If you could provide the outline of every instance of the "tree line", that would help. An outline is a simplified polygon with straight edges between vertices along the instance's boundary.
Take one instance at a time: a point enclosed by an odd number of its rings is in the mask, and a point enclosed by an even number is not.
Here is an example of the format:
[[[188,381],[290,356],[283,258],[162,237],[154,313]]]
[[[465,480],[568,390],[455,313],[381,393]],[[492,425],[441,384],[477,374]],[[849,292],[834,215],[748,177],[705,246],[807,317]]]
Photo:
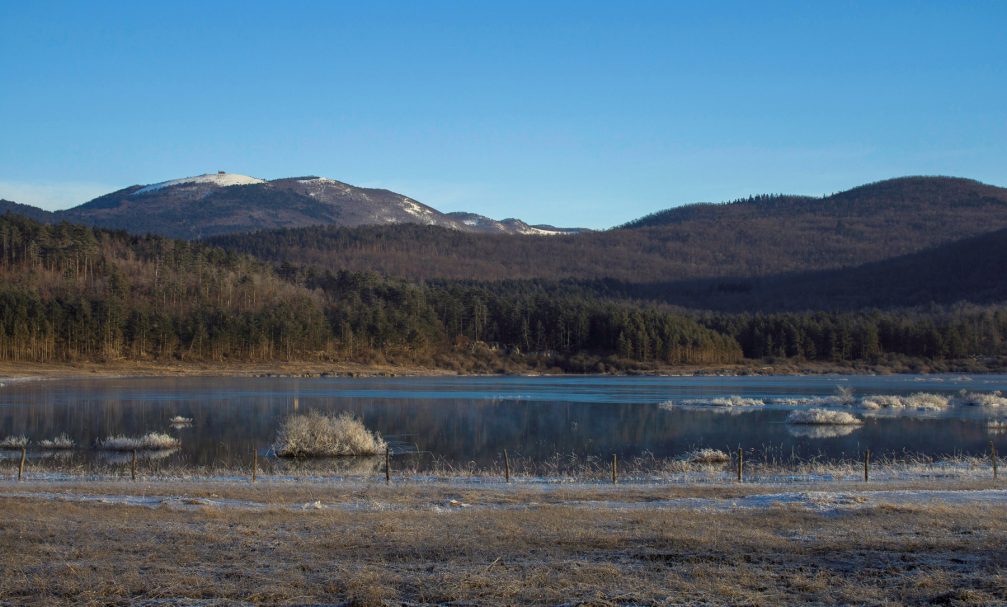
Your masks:
[[[938,360],[1007,355],[1007,306],[957,305],[922,309],[756,313],[699,312],[627,297],[609,283],[540,280],[490,281],[443,280],[416,282],[381,275],[284,263],[275,265],[214,246],[67,224],[46,225],[15,215],[0,216],[0,359],[9,361],[138,360],[247,361],[310,360],[410,363],[473,370],[502,370],[544,366],[573,371],[609,371],[649,365],[718,365],[768,357],[827,362],[880,361],[892,355]]]

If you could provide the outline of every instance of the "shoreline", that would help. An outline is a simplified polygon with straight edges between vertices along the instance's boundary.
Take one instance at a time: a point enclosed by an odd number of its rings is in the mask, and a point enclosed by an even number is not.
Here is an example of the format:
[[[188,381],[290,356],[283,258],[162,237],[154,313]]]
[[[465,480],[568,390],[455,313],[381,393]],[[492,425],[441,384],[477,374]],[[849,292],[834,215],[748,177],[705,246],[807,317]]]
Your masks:
[[[0,381],[22,381],[26,380],[148,377],[298,377],[306,378],[329,377],[361,378],[380,377],[527,377],[550,376],[583,377],[595,376],[618,377],[696,377],[722,376],[727,377],[759,376],[896,375],[944,375],[948,374],[987,375],[1007,373],[1004,367],[981,368],[953,365],[939,369],[919,369],[878,365],[851,366],[826,363],[765,363],[758,361],[734,365],[701,366],[696,365],[625,371],[613,373],[577,373],[530,370],[520,372],[468,373],[438,367],[386,364],[374,365],[348,362],[330,363],[308,362],[249,363],[229,362],[224,363],[133,361],[118,361],[110,363],[82,362],[58,363],[24,363],[0,362]]]

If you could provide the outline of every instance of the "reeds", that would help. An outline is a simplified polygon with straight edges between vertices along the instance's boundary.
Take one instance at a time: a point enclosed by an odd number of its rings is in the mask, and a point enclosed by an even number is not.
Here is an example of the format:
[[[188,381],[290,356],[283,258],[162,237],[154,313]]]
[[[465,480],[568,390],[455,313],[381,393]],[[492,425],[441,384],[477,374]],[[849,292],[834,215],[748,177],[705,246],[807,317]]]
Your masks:
[[[107,451],[158,450],[165,450],[178,448],[181,445],[179,440],[167,434],[154,432],[138,437],[112,436],[100,441],[96,445],[98,449]]]
[[[725,452],[717,449],[705,448],[701,448],[683,454],[679,459],[682,461],[695,464],[716,464],[729,462],[732,458]]]
[[[64,433],[52,439],[44,439],[39,441],[38,445],[41,449],[48,450],[68,450],[76,448],[76,442]]]
[[[376,433],[369,431],[359,419],[348,413],[344,413],[338,416],[327,416],[317,412],[312,412],[307,414],[290,416],[284,421],[277,434],[273,449],[278,457],[321,457],[375,455],[384,452],[387,446],[384,440]]]
[[[28,446],[29,442],[30,442],[27,436],[23,435],[14,435],[1,439],[0,440],[0,449],[6,449],[10,450],[15,449],[19,450]]]

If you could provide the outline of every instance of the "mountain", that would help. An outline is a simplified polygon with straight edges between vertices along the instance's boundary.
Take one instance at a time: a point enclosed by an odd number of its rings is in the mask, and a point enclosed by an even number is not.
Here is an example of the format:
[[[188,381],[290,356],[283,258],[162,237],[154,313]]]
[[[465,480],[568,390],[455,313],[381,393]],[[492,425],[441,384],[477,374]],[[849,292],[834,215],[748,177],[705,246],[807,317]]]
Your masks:
[[[616,229],[547,238],[470,234],[416,225],[372,226],[353,229],[313,227],[216,238],[213,243],[273,261],[343,268],[420,279],[504,280],[509,279],[613,279],[630,283],[657,283],[715,277],[747,279],[790,273],[846,268],[887,259],[1007,227],[1007,190],[965,179],[914,176],[875,183],[825,197],[763,196],[725,204],[703,204],[671,209]]]
[[[52,220],[52,212],[48,211],[32,206],[18,203],[4,199],[0,199],[0,215],[10,213],[24,216],[37,221],[44,222],[48,222]]]
[[[957,302],[990,303],[1007,301],[1007,228],[934,247],[915,253],[849,268],[774,276],[756,279],[707,279],[648,285],[606,284],[608,295],[621,298],[654,299],[686,307],[734,311],[833,310],[952,304]]]
[[[175,238],[196,239],[222,234],[245,233],[266,229],[329,225],[351,227],[364,225],[421,224],[474,233],[553,235],[566,231],[532,226],[514,218],[500,221],[469,213],[446,214],[406,196],[382,189],[360,188],[334,180],[314,176],[266,180],[235,174],[220,172],[142,186],[136,185],[104,195],[72,209],[49,213],[23,205],[0,207],[41,220],[80,223],[104,228],[125,230],[136,234],[151,233]]]

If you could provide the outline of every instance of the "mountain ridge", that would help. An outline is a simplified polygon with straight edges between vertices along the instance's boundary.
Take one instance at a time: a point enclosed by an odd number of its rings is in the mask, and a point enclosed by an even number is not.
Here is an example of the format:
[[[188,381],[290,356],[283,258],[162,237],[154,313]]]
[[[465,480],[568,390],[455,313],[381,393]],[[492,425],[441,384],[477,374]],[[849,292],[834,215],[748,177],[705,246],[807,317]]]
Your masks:
[[[325,227],[267,231],[250,236],[229,236],[212,239],[216,244],[279,262],[306,263],[420,279],[520,280],[525,279],[614,279],[638,283],[721,277],[747,277],[851,267],[919,251],[934,246],[1007,227],[1007,189],[971,181],[940,178],[911,178],[881,182],[880,186],[815,199],[787,197],[728,205],[710,205],[678,211],[674,221],[543,239],[442,232],[431,226],[369,226],[352,229]]]
[[[199,239],[223,234],[256,232],[263,229],[334,225],[350,227],[407,223],[438,226],[466,232],[540,235],[544,236],[562,234],[569,230],[537,227],[515,219],[499,221],[473,213],[457,218],[406,196],[385,189],[357,187],[337,180],[314,176],[292,177],[267,180],[232,173],[218,172],[144,185],[134,185],[102,195],[73,208],[52,212],[8,202],[0,205],[0,212],[9,211],[29,215],[38,220],[53,222],[62,220],[111,229],[122,229],[136,234],[151,233],[174,238]]]

